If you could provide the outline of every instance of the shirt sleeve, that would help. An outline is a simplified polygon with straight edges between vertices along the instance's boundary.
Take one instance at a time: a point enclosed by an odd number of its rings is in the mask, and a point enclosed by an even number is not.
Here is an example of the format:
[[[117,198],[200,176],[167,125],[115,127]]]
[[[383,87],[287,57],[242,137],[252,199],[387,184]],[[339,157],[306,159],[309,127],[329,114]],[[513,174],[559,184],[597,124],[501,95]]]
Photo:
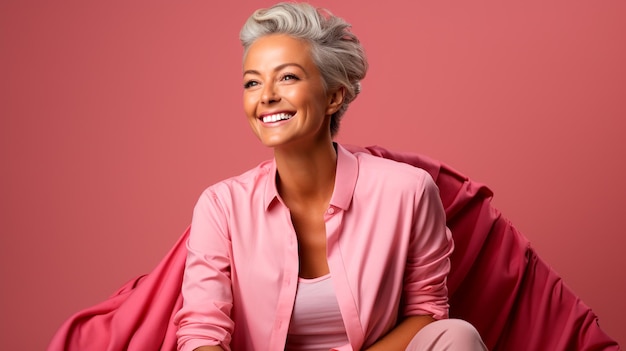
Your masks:
[[[450,270],[450,262],[449,257],[453,250],[454,246],[450,230],[446,226],[445,212],[439,194],[437,186],[429,175],[425,173],[423,192],[417,192],[414,207],[414,217],[404,279],[403,293],[404,297],[404,315],[430,315],[437,319],[447,318],[449,306],[448,302],[447,277]]]
[[[208,189],[201,195],[194,209],[190,234],[187,244],[188,252],[182,286],[183,307],[176,315],[174,321],[179,327],[177,334],[179,351],[190,351],[200,346],[213,345],[219,345],[226,350],[230,349],[231,336],[234,324],[230,316],[233,303],[231,284],[230,266],[232,249],[228,233],[227,217],[224,209],[215,193]]]

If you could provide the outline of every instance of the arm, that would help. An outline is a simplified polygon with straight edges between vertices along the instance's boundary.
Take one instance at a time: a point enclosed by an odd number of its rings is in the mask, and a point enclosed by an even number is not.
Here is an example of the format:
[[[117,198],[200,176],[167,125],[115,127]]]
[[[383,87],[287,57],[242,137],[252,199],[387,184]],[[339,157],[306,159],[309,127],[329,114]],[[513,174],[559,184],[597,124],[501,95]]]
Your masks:
[[[448,312],[448,301],[446,281],[450,268],[449,256],[453,249],[453,243],[450,231],[447,228],[445,214],[437,188],[431,177],[425,175],[423,192],[417,192],[413,212],[413,224],[411,230],[411,241],[409,245],[404,275],[403,289],[404,305],[401,312],[405,317],[390,332],[375,342],[367,351],[392,350],[404,351],[413,338],[423,327],[437,319],[447,318]]]
[[[195,206],[191,226],[191,230],[187,244],[188,252],[181,291],[183,299],[183,305],[176,315],[174,322],[179,328],[177,334],[179,348],[184,351],[193,350],[221,350],[229,345],[234,324],[230,316],[232,305],[232,299],[230,269],[230,243],[226,216],[221,205],[215,194],[208,189],[202,195]]]
[[[404,351],[413,338],[423,327],[436,320],[430,316],[410,316],[405,319],[387,334],[371,346],[364,351]]]

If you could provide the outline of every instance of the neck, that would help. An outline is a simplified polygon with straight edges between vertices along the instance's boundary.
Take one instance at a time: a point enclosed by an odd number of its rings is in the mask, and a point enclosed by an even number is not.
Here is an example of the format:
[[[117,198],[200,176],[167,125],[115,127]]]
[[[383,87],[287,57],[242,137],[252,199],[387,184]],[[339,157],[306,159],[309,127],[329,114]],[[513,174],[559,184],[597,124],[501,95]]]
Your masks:
[[[291,204],[320,203],[327,205],[330,201],[334,188],[337,155],[332,142],[328,142],[307,148],[306,150],[291,148],[279,149],[275,149],[275,156],[278,175],[276,180],[279,193],[288,206]]]

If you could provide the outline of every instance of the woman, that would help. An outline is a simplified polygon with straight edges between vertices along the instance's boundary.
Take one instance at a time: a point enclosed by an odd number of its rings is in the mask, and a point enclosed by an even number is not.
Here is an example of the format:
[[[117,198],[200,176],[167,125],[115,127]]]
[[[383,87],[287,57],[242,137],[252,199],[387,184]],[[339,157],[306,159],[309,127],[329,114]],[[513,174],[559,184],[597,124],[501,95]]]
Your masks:
[[[359,153],[352,154],[333,141],[341,118],[358,93],[367,69],[364,51],[344,20],[308,5],[283,3],[255,12],[246,22],[240,35],[245,50],[243,64],[244,108],[252,130],[264,145],[273,149],[275,158],[243,174],[211,186],[202,194],[194,210],[182,291],[184,303],[177,316],[179,350],[390,350],[445,349],[457,341],[458,349],[485,349],[477,332],[466,322],[446,319],[448,312],[446,278],[450,267],[449,258],[453,245],[436,186],[425,170]]]

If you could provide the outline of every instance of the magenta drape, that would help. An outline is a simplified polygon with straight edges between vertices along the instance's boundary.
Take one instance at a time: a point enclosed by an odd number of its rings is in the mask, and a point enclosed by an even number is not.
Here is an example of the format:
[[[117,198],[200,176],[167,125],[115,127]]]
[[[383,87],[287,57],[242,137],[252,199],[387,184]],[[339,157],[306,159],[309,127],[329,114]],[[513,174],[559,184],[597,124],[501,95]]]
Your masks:
[[[427,170],[437,183],[455,243],[455,250],[451,258],[452,267],[448,282],[450,298],[450,316],[466,320],[476,326],[489,350],[525,351],[530,350],[619,350],[619,345],[599,328],[597,316],[564,284],[562,280],[534,251],[527,240],[491,203],[492,192],[484,185],[474,182],[448,166],[426,157],[415,154],[394,152],[375,146],[366,148],[346,146],[352,152],[360,151],[410,164]],[[185,242],[188,235],[188,229],[155,269],[148,274],[131,280],[105,301],[77,313],[67,320],[56,333],[47,350],[109,350],[176,350],[175,326],[172,322],[173,316],[182,304],[180,290],[186,254]]]

